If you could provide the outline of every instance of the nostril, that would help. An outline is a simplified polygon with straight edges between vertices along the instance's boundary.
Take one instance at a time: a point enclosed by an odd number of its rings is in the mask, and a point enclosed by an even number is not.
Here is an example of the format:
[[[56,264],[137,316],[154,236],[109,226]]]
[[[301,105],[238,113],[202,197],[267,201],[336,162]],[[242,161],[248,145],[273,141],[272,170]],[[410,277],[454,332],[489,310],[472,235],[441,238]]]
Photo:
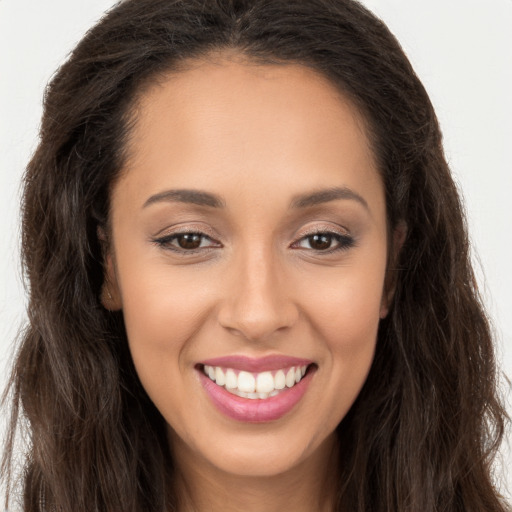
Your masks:
[[[217,319],[220,325],[234,335],[252,342],[263,340],[278,332],[282,332],[296,324],[299,314],[296,304],[282,293],[283,289],[276,280],[264,286],[260,284],[245,284],[242,290],[226,299],[218,310]],[[248,279],[254,281],[254,277]]]

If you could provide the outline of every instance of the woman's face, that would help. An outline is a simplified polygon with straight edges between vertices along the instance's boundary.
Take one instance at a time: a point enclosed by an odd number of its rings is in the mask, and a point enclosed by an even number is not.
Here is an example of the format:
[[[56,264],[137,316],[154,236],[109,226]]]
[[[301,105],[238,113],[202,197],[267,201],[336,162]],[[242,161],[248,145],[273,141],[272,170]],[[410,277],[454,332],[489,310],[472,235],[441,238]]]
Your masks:
[[[107,261],[110,299],[103,299],[106,308],[123,310],[131,354],[142,385],[167,422],[171,446],[181,464],[249,476],[274,475],[324,459],[334,438],[334,431],[358,395],[372,363],[379,320],[387,311],[384,289],[387,248],[384,191],[359,113],[326,79],[299,65],[267,66],[226,60],[199,62],[149,89],[138,103],[137,120],[129,144],[130,158],[112,193],[112,249]]]

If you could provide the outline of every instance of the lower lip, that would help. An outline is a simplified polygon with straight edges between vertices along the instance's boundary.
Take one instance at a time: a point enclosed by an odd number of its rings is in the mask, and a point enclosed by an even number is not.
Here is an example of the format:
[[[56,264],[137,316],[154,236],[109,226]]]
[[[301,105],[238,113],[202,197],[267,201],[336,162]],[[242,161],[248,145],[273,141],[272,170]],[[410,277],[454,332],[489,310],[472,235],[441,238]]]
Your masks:
[[[266,399],[249,399],[237,396],[229,392],[224,388],[219,386],[206,376],[202,371],[198,370],[202,386],[218,410],[225,415],[232,419],[242,422],[258,423],[276,420],[282,417],[293,409],[305,394],[314,372],[314,368],[312,366],[298,384],[284,390],[277,395]]]

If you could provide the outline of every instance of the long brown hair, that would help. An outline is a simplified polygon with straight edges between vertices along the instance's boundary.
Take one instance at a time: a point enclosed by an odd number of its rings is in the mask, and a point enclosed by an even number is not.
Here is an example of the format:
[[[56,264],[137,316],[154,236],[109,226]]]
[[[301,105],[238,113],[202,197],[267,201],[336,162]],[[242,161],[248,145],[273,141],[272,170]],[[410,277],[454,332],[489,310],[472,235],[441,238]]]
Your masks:
[[[28,438],[21,493],[25,512],[57,510],[65,512],[159,512],[176,509],[172,490],[173,466],[166,442],[164,420],[144,392],[130,359],[122,315],[104,310],[99,300],[103,278],[102,250],[96,231],[108,224],[110,190],[123,165],[124,151],[134,117],[134,102],[147,84],[192,58],[208,56],[212,51],[233,50],[252,60],[279,65],[288,62],[304,64],[329,78],[358,108],[366,120],[386,192],[388,221],[391,230],[399,221],[407,224],[407,238],[389,277],[396,291],[392,312],[381,322],[374,362],[362,392],[338,428],[340,446],[339,510],[374,512],[505,511],[505,507],[492,484],[491,463],[504,431],[506,415],[497,396],[493,346],[488,322],[480,302],[470,261],[464,214],[442,150],[441,133],[429,98],[396,40],[382,22],[354,0],[122,0],[84,38],[47,87],[40,142],[24,177],[22,241],[23,263],[30,294],[28,317],[11,379],[12,417],[3,464],[5,480],[14,480],[13,449],[19,430]]]

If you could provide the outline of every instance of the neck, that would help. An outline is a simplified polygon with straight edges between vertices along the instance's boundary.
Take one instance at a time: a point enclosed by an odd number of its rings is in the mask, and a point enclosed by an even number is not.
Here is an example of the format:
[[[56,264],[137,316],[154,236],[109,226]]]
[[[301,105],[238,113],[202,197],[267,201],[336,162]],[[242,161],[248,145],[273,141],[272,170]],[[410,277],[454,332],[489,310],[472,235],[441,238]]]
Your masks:
[[[280,512],[284,510],[292,510],[296,512],[309,512],[313,510],[320,512],[334,512],[338,478],[339,480],[337,445],[334,435],[317,450],[313,456],[295,466],[284,473],[270,476],[242,476],[224,472],[202,461],[191,461],[185,465],[180,463],[180,458],[174,449],[177,466],[176,492],[179,502],[178,512],[238,512],[242,510],[249,512]]]

